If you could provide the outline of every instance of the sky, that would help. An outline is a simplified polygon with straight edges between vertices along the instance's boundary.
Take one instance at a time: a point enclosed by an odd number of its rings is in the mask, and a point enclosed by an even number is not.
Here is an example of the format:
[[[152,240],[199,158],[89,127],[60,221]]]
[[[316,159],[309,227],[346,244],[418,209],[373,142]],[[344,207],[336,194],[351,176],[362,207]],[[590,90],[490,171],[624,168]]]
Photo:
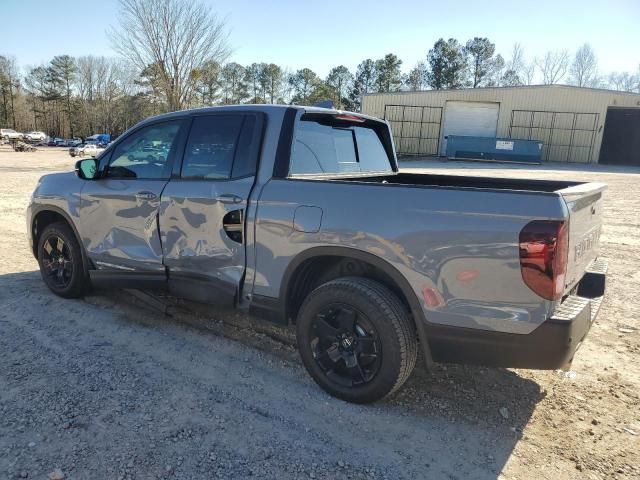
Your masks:
[[[586,41],[595,49],[601,72],[622,71],[637,72],[640,64],[640,0],[588,0],[486,1],[458,0],[454,2],[418,0],[372,1],[346,0],[299,1],[289,0],[202,0],[227,23],[233,60],[244,65],[254,62],[272,62],[291,70],[308,66],[323,78],[333,66],[343,64],[353,71],[359,62],[366,58],[378,59],[391,52],[403,59],[403,70],[407,71],[424,58],[437,39],[454,37],[463,42],[475,36],[488,37],[507,61],[515,41],[521,43],[528,61],[550,50],[567,49],[573,52]],[[7,20],[0,22],[0,54],[15,56],[22,68],[48,62],[53,56],[61,54],[115,56],[105,31],[118,21],[118,0],[0,0],[0,15]]]

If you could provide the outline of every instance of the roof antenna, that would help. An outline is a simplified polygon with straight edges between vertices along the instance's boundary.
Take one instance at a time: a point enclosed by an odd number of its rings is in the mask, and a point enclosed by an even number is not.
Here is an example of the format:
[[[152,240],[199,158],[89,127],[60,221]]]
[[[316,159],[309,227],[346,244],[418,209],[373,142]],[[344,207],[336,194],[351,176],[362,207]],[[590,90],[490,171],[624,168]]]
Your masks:
[[[316,107],[329,109],[333,109],[334,108],[334,104],[332,100],[322,100],[317,102],[312,106]]]

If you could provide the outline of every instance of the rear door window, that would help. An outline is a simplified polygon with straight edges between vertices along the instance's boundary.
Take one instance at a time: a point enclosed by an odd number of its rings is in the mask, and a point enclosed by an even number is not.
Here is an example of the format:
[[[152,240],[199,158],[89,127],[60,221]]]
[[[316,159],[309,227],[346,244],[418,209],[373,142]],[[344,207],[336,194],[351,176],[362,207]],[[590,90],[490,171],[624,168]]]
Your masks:
[[[312,174],[325,174],[375,172],[392,172],[391,162],[380,137],[380,124],[377,129],[370,125],[352,124],[342,121],[332,121],[330,116],[326,115],[320,121],[315,115],[307,120],[304,114],[296,129],[294,143],[291,156],[290,169],[289,175]]]
[[[259,139],[256,128],[256,115],[220,114],[221,115],[199,116],[194,118],[186,147],[182,165],[181,178],[188,179],[223,180],[233,178],[239,178],[255,174],[257,158],[257,146]]]
[[[214,115],[207,116],[195,117],[190,132],[185,151],[182,167],[181,177],[189,179],[230,179],[234,156],[244,117],[240,115]]]

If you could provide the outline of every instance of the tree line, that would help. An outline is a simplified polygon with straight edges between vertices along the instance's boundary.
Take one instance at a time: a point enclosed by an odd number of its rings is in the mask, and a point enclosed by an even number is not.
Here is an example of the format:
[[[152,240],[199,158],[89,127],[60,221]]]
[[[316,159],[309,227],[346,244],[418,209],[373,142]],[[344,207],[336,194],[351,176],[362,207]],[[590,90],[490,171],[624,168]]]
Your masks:
[[[313,104],[321,100],[331,100],[338,108],[359,111],[361,96],[366,93],[565,83],[580,86],[640,92],[640,71],[604,74],[599,70],[596,56],[589,44],[584,44],[573,54],[566,50],[551,51],[530,61],[526,60],[522,46],[516,43],[507,59],[496,51],[496,45],[487,38],[475,37],[463,43],[454,38],[437,40],[423,59],[406,72],[398,55],[390,53],[379,59],[364,59],[352,73],[345,64],[333,67],[324,79],[308,67],[293,71],[272,63],[253,63],[245,66],[231,60],[225,22],[221,20],[204,5],[190,0],[120,0],[119,24],[109,31],[113,46],[119,57],[113,58],[90,56],[75,57],[64,55],[55,56],[49,63],[29,68],[22,75],[14,57],[0,54],[0,125],[21,130],[41,130],[52,136],[73,137],[105,132],[116,136],[145,117],[158,113],[202,106],[249,103]]]

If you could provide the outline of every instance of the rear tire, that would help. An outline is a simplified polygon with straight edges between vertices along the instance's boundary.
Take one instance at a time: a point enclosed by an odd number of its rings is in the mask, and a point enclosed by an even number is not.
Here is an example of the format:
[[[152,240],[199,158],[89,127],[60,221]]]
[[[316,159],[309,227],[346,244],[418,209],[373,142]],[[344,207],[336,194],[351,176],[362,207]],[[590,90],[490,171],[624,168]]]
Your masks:
[[[355,277],[344,277],[325,283],[311,292],[302,305],[297,320],[296,333],[299,352],[306,369],[319,386],[333,396],[354,403],[367,403],[376,401],[397,391],[409,377],[416,363],[418,348],[414,325],[406,309],[395,294],[384,286],[367,278]]]
[[[83,263],[81,249],[74,233],[65,222],[56,222],[47,226],[38,239],[37,254],[41,275],[46,285],[54,294],[66,298],[80,298],[89,288],[89,278]]]

